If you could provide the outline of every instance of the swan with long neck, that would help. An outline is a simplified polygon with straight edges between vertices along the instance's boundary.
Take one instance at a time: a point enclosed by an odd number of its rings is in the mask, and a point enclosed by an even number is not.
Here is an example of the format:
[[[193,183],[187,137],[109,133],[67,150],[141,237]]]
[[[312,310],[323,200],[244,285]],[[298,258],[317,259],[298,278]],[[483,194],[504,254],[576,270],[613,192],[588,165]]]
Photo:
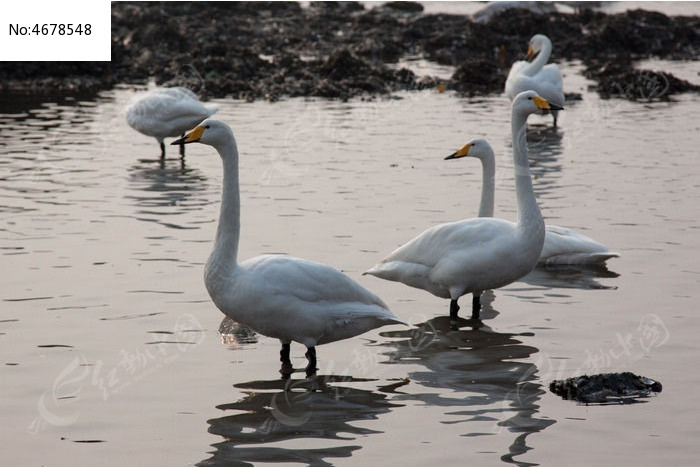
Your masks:
[[[602,264],[610,258],[619,257],[618,253],[610,251],[607,247],[587,236],[568,228],[547,224],[545,228],[545,235],[544,244],[537,263],[544,265],[587,265]],[[473,157],[481,160],[483,181],[478,217],[493,217],[494,213],[495,173],[495,159],[494,152],[490,144],[484,139],[475,139],[445,159],[455,159],[465,157]]]
[[[397,323],[405,324],[390,312],[388,308],[378,297],[338,270],[326,265],[285,255],[262,255],[239,263],[237,258],[240,229],[240,196],[237,146],[232,130],[223,122],[209,119],[202,122],[183,137],[171,144],[202,143],[214,147],[220,155],[223,165],[223,189],[219,220],[213,249],[205,268],[205,285],[215,305],[227,316],[263,335],[279,339],[282,345],[280,354],[283,374],[291,372],[290,345],[293,340],[307,347],[307,373],[314,373],[316,369],[316,346],[355,336],[384,325]]]
[[[480,296],[483,291],[502,287],[522,277],[535,267],[544,241],[544,224],[533,190],[529,166],[525,135],[527,118],[531,113],[562,108],[548,102],[533,91],[526,91],[517,96],[512,105],[512,122],[513,154],[518,215],[516,223],[496,218],[477,218],[437,225],[427,230],[397,249],[366,273],[385,279],[400,282],[413,287],[420,288],[442,298],[450,299],[450,317],[456,319],[459,311],[458,300],[464,294],[473,293],[472,317],[478,317],[480,308]]]
[[[538,34],[530,39],[527,52],[527,61],[518,61],[513,64],[508,75],[505,86],[505,94],[511,101],[520,93],[527,90],[533,90],[552,104],[563,107],[565,99],[563,92],[563,82],[560,70],[556,64],[547,64],[552,51],[552,42],[546,35]],[[555,126],[557,125],[558,111],[553,109],[551,113],[553,117]]]

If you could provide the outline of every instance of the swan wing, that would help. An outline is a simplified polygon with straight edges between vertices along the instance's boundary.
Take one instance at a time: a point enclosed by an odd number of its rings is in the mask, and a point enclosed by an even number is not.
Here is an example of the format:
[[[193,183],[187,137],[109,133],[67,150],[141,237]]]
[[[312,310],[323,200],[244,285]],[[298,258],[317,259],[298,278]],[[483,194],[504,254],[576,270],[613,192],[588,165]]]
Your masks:
[[[334,268],[327,265],[307,260],[284,255],[264,255],[241,263],[241,267],[246,269],[248,275],[253,277],[255,281],[264,285],[264,295],[313,305],[322,304],[321,308],[330,305],[343,305],[352,304],[367,305],[372,314],[379,310],[384,310],[378,313],[388,319],[396,320],[395,316],[390,312],[386,304],[377,296],[343,273]]]
[[[555,87],[562,89],[563,87],[563,81],[561,73],[558,65],[554,64],[547,64],[537,73],[532,77],[540,81],[548,83]]]
[[[563,82],[561,74],[556,64],[549,64],[545,66],[533,76],[522,74],[523,69],[527,66],[528,62],[520,61],[514,63],[506,81],[505,90],[506,96],[512,101],[515,96],[524,91],[533,90],[550,102],[560,106],[565,105],[565,100],[563,92]]]
[[[239,266],[243,271],[245,291],[239,292],[235,301],[238,308],[245,309],[245,315],[237,316],[222,310],[234,319],[241,321],[262,334],[284,340],[293,340],[308,346],[312,346],[351,337],[386,324],[405,324],[392,313],[380,298],[343,273],[327,265],[285,255],[264,255],[242,262]],[[246,315],[254,317],[247,323]]]
[[[619,257],[619,254],[611,251],[605,246],[585,235],[570,229],[554,225],[546,225],[545,240],[539,260],[539,264],[546,264],[550,265],[559,264],[600,264],[613,257]]]
[[[525,69],[528,64],[528,61],[516,61],[512,65],[506,80],[505,89],[505,93],[508,98],[512,101],[517,94],[513,91],[515,91],[515,85],[518,78],[522,73],[523,69]]]
[[[536,92],[550,102],[558,105],[563,106],[565,102],[561,82],[558,84],[545,80],[539,79],[535,76],[519,75],[514,80],[506,83],[506,93],[509,98],[512,99],[523,91],[532,90]]]
[[[465,281],[488,271],[496,256],[506,259],[511,252],[515,230],[515,225],[505,220],[492,218],[476,218],[456,222],[443,224],[432,227],[397,249],[366,273],[382,278],[401,282],[414,287],[425,289],[438,296],[447,298],[470,286]]]
[[[155,137],[178,136],[208,117],[218,110],[218,106],[212,105],[206,106],[198,100],[192,92],[183,88],[167,88],[155,91],[139,100],[127,109],[127,122],[135,129],[144,134]]]

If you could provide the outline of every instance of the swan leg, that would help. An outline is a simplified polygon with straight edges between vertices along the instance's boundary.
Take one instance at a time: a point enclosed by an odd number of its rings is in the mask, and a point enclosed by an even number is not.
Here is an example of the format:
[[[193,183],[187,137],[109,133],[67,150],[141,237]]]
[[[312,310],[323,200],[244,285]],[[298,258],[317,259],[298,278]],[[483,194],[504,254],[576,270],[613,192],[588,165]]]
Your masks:
[[[164,142],[161,141],[160,143],[161,153],[161,159],[165,159],[166,155]]]
[[[477,319],[479,318],[481,305],[480,300],[480,294],[473,294],[472,305],[472,317],[473,319]]]
[[[286,343],[282,342],[282,347],[280,351],[280,361],[283,362],[279,372],[283,375],[283,378],[288,377],[293,371],[293,367],[290,358],[290,343]]]
[[[551,113],[553,117],[553,127],[556,128],[557,126],[558,110],[552,110]]]
[[[291,366],[290,353],[290,343],[282,343],[282,347],[280,351],[280,360],[283,364],[287,365],[287,364]]]
[[[309,347],[305,355],[308,360],[308,364],[306,370],[307,375],[311,375],[316,373],[317,367],[316,351],[315,347]]]
[[[460,308],[458,304],[457,299],[452,299],[450,303],[450,318],[454,320],[458,318],[458,312]]]
[[[184,158],[185,154],[185,145],[183,144],[178,145],[180,146],[179,153],[180,151],[181,158]],[[556,125],[556,116],[555,118],[555,127]],[[182,137],[186,136],[185,135],[183,132]]]

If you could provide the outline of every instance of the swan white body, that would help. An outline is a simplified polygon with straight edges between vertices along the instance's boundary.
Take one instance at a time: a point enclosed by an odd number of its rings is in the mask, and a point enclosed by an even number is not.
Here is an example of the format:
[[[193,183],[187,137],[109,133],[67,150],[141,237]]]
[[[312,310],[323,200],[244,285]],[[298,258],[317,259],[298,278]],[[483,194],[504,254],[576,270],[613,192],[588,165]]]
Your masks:
[[[214,105],[206,105],[199,101],[196,95],[188,89],[181,87],[161,88],[151,92],[127,108],[126,114],[128,124],[142,134],[156,138],[161,148],[161,157],[165,156],[164,138],[180,136],[203,120],[214,114],[219,109]]]
[[[558,106],[563,106],[565,99],[563,92],[563,82],[560,70],[556,64],[548,64],[552,49],[552,43],[547,36],[538,34],[531,38],[528,48],[528,58],[535,58],[531,61],[518,61],[513,64],[508,75],[505,86],[505,94],[512,101],[519,93],[532,89],[549,102]],[[553,109],[554,126],[556,126],[558,111]]]
[[[544,223],[533,192],[528,160],[525,135],[527,117],[532,113],[555,108],[533,91],[527,91],[517,96],[512,105],[512,127],[516,191],[518,210],[518,223],[513,223],[505,220],[492,218],[477,218],[438,225],[427,230],[396,250],[365,273],[389,280],[398,281],[410,286],[423,289],[439,297],[451,299],[450,314],[455,319],[459,309],[457,302],[460,296],[469,293],[474,295],[472,315],[477,317],[480,305],[478,298],[482,291],[502,287],[524,276],[536,266],[544,240]]]
[[[308,347],[309,364],[307,371],[315,371],[315,346],[355,336],[384,325],[403,322],[393,315],[381,300],[349,277],[330,266],[285,255],[263,255],[238,263],[237,254],[240,229],[240,199],[238,169],[238,152],[234,136],[229,126],[222,122],[208,119],[173,144],[182,144],[197,141],[214,147],[222,158],[224,170],[222,203],[214,248],[205,267],[205,284],[212,300],[221,311],[235,321],[247,326],[260,334],[279,339],[283,345],[281,354],[283,363],[292,367],[289,358],[289,345],[293,340]]]
[[[618,253],[609,251],[608,248],[587,236],[567,228],[547,224],[545,228],[545,235],[544,244],[538,260],[538,264],[551,265],[584,265],[601,264],[613,257],[619,257]],[[494,212],[495,176],[495,156],[491,146],[485,139],[475,139],[456,152],[451,158],[474,157],[480,160],[482,164],[483,181],[480,205],[478,217],[493,217]]]

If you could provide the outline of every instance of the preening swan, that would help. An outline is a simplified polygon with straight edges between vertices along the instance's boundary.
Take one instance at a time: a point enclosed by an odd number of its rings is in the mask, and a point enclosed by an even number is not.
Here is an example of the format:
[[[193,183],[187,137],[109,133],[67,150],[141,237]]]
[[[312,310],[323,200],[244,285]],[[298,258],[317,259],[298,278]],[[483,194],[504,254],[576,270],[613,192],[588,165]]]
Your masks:
[[[284,372],[291,372],[290,344],[293,340],[307,346],[308,374],[316,371],[316,353],[315,346],[355,336],[384,325],[403,322],[393,315],[381,300],[349,277],[330,266],[284,255],[262,255],[238,263],[237,257],[240,228],[240,201],[237,145],[231,128],[224,122],[207,119],[173,144],[202,143],[216,148],[223,162],[223,192],[218,226],[213,250],[205,267],[205,284],[214,304],[227,316],[261,334],[281,340],[282,348],[280,354]]]
[[[176,137],[180,136],[206,118],[214,114],[219,109],[214,105],[205,105],[199,101],[196,95],[188,89],[182,87],[160,88],[150,93],[127,108],[127,121],[130,126],[144,135],[156,137],[161,149],[161,158],[165,158],[165,146],[163,141],[165,137]],[[184,157],[184,146],[180,146],[180,152]]]
[[[450,316],[455,320],[459,309],[458,300],[463,294],[473,293],[472,316],[478,318],[480,307],[479,297],[483,291],[504,286],[522,277],[535,267],[544,241],[544,224],[532,187],[526,144],[526,118],[533,113],[562,108],[548,102],[533,91],[527,91],[517,95],[512,104],[512,129],[516,193],[518,213],[517,223],[495,218],[476,218],[438,225],[427,230],[397,249],[365,273],[389,280],[402,282],[407,285],[423,289],[439,297],[450,299]]]
[[[527,52],[528,61],[517,61],[512,66],[505,84],[505,94],[512,101],[519,93],[529,90],[533,90],[552,104],[563,107],[564,99],[562,77],[557,64],[547,64],[552,50],[552,43],[546,35],[537,34],[530,39]],[[557,124],[558,110],[551,110],[555,127]]]
[[[564,265],[603,264],[606,260],[615,257],[619,257],[618,253],[609,251],[608,248],[587,236],[567,228],[547,224],[545,230],[544,245],[537,263],[547,265]],[[484,139],[475,139],[445,159],[455,159],[465,157],[474,157],[480,160],[482,164],[483,181],[480,205],[478,217],[493,217],[494,205],[495,156],[491,145]]]

